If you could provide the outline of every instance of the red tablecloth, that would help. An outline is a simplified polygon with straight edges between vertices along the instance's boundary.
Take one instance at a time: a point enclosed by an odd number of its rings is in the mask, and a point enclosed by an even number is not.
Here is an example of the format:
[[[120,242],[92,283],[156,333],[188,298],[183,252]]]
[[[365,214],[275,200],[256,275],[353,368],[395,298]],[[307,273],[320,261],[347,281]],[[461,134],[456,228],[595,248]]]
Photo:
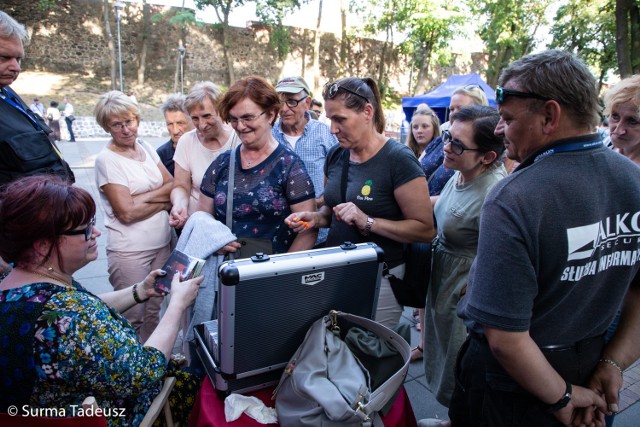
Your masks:
[[[264,426],[243,413],[238,420],[228,423],[226,422],[224,412],[224,400],[218,396],[214,387],[207,376],[203,382],[196,399],[189,422],[189,427],[211,427],[222,426],[245,427],[255,427]],[[385,427],[417,427],[417,423],[415,417],[411,404],[403,386],[402,387],[393,405],[387,414],[382,417]],[[246,394],[255,396],[262,400],[267,406],[274,407],[274,403],[271,399],[273,388],[269,388]],[[272,426],[277,424],[267,424]]]

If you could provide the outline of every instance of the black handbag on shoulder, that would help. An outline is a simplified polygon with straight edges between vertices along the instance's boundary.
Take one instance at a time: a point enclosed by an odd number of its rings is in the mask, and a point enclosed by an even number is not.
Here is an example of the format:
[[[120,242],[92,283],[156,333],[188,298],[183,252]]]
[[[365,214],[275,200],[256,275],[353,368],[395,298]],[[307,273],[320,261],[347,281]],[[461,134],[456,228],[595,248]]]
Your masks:
[[[432,243],[416,243],[408,244],[405,249],[405,274],[403,279],[399,279],[392,275],[388,276],[393,293],[399,304],[410,307],[421,308],[425,307],[427,292],[430,279],[432,254]]]

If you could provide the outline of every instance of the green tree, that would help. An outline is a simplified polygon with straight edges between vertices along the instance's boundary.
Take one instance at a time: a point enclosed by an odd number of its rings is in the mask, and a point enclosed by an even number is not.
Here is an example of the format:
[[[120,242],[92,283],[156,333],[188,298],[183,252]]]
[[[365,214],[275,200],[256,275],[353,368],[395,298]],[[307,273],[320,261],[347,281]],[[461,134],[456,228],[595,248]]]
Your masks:
[[[271,29],[270,33],[269,44],[276,53],[278,60],[283,61],[286,57],[290,50],[290,32],[288,28],[283,25],[283,20],[286,15],[292,12],[300,7],[300,2],[297,0],[263,0],[256,3],[256,13],[262,23],[269,25]]]
[[[482,22],[479,34],[484,42],[488,55],[487,83],[494,87],[502,70],[511,62],[530,53],[535,46],[535,37],[541,25],[545,23],[545,13],[552,0],[470,0],[468,4],[474,16]]]
[[[229,37],[230,30],[229,21],[230,14],[235,7],[242,6],[245,2],[245,0],[195,0],[195,4],[199,9],[203,9],[209,5],[213,7],[216,13],[217,18],[221,23],[222,40],[223,48],[223,53],[227,69],[225,84],[229,86],[236,80],[235,76],[232,53],[231,46],[231,41]]]
[[[560,48],[574,53],[583,58],[599,78],[599,88],[601,87],[608,72],[616,68],[616,44],[615,40],[616,30],[614,11],[615,6],[613,0],[571,0],[566,4],[562,5],[557,12],[550,33],[553,37],[550,48]]]
[[[615,16],[616,20],[616,42],[618,57],[618,66],[620,75],[624,78],[640,72],[640,0],[616,0]]]
[[[457,33],[460,26],[466,19],[460,11],[457,5],[438,0],[412,0],[407,2],[406,17],[403,15],[401,30],[408,30],[407,38],[401,45],[401,50],[412,57],[412,69],[417,68],[418,72],[415,85],[408,90],[412,96],[416,93],[424,93],[427,89],[427,76],[433,60],[440,62],[448,56],[448,41]]]
[[[178,46],[184,48],[186,45],[186,40],[189,29],[193,26],[197,26],[200,25],[196,22],[194,10],[185,8],[185,1],[183,0],[181,8],[172,8],[166,12],[157,14],[153,16],[152,21],[155,23],[161,23],[168,22],[172,27],[176,29]],[[176,65],[174,75],[174,81],[173,92],[178,92],[178,86],[181,80],[180,71],[180,57],[179,54],[176,58]]]
[[[366,23],[364,27],[365,34],[371,36],[379,34],[384,34],[385,38],[379,58],[377,81],[381,92],[381,96],[386,97],[388,90],[388,77],[386,71],[387,64],[390,60],[390,55],[394,48],[394,32],[403,26],[402,20],[406,15],[405,1],[399,0],[371,0],[367,5],[362,4],[358,6],[362,12],[364,8],[368,13]]]

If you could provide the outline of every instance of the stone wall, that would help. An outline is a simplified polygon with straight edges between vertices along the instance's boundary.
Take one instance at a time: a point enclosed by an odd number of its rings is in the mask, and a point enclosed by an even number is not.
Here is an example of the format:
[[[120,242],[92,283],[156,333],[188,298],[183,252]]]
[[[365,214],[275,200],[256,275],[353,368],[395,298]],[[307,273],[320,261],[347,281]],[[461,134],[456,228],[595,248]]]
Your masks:
[[[76,119],[73,123],[73,130],[76,138],[97,137],[109,137],[111,136],[100,127],[93,116],[76,116]],[[168,137],[166,125],[164,121],[150,121],[142,120],[138,128],[138,137]],[[62,139],[68,139],[68,135],[65,121],[61,121],[61,125]]]
[[[31,35],[31,43],[27,47],[23,67],[27,70],[37,70],[55,72],[74,72],[93,80],[91,90],[99,93],[109,89],[111,64],[104,22],[104,2],[100,0],[56,0],[54,8],[44,11],[38,9],[38,1],[2,0],[1,8],[26,25]],[[261,75],[274,82],[286,74],[300,74],[310,79],[313,74],[312,66],[313,50],[313,31],[291,28],[290,53],[284,61],[279,61],[272,48],[268,46],[269,29],[259,26],[253,29],[233,28],[230,36],[236,78],[254,74]],[[226,71],[221,42],[221,31],[217,25],[200,25],[188,30],[184,63],[185,88],[200,80],[210,80],[224,85]],[[161,12],[171,14],[174,9],[152,6],[152,20],[147,57],[147,85],[172,91],[177,63],[178,30],[169,24],[166,17],[157,19]],[[325,33],[321,35],[320,70],[324,82],[345,75],[368,76],[377,77],[383,42],[367,39],[350,38],[347,70],[341,75],[338,66],[340,42],[333,34]],[[125,3],[121,23],[122,62],[126,90],[135,86],[137,71],[137,56],[141,42],[142,20],[142,8],[140,4]],[[408,58],[395,51],[391,53],[393,59],[387,71],[390,85],[399,95],[406,95],[409,85]],[[434,70],[432,79],[434,87],[451,74],[473,71],[473,62],[457,57],[450,68]],[[109,24],[117,50],[116,25],[113,10],[113,1],[108,1]]]

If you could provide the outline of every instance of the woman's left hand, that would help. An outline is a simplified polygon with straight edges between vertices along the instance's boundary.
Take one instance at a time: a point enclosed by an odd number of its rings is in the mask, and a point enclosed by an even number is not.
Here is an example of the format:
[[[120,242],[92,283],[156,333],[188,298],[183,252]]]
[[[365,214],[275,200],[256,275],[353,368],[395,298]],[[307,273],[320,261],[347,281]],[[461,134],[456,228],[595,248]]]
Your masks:
[[[347,223],[347,224],[356,226],[360,230],[364,230],[366,226],[368,216],[362,211],[352,202],[346,202],[348,203],[337,204],[333,209],[335,215],[337,220]]]
[[[160,269],[157,269],[150,272],[146,277],[138,288],[138,292],[141,299],[146,299],[152,297],[163,297],[167,294],[163,292],[156,289],[155,286],[156,279],[159,277],[165,276],[167,273]]]

